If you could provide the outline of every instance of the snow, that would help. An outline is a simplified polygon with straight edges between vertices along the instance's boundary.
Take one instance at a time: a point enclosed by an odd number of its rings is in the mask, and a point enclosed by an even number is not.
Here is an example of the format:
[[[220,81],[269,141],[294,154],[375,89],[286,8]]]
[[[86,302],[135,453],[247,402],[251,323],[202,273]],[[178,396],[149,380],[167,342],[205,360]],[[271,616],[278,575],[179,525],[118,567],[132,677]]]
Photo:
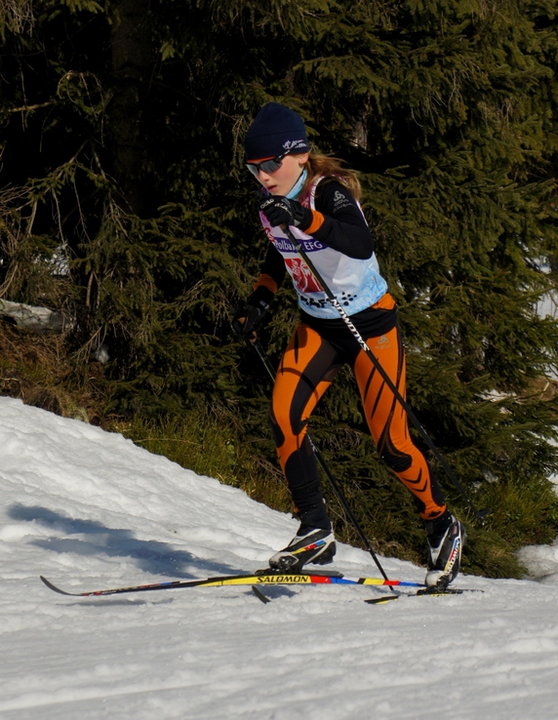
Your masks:
[[[0,397],[0,648],[0,717],[4,720],[144,720],[262,720],[429,719],[434,716],[462,720],[551,720],[558,715],[558,545],[523,550],[542,580],[490,579],[461,575],[455,585],[483,591],[435,598],[405,598],[382,604],[368,605],[363,600],[386,591],[382,588],[358,586],[263,587],[271,602],[263,605],[248,587],[198,588],[92,598],[65,597],[52,592],[39,581],[40,573],[66,589],[75,591],[255,570],[297,530],[295,520],[255,502],[241,491],[196,474],[134,445],[121,436]],[[341,544],[334,567],[350,576],[379,575],[368,553]],[[380,558],[391,578],[422,582],[425,569],[391,558]]]

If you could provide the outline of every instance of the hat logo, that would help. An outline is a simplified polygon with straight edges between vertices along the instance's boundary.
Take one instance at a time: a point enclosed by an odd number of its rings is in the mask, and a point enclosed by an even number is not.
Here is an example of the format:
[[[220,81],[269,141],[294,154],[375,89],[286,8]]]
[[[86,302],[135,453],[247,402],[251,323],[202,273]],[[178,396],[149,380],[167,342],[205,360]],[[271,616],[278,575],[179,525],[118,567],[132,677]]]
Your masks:
[[[297,148],[306,146],[305,139],[298,139],[296,140],[288,140],[284,142],[282,146],[286,151],[290,151]]]

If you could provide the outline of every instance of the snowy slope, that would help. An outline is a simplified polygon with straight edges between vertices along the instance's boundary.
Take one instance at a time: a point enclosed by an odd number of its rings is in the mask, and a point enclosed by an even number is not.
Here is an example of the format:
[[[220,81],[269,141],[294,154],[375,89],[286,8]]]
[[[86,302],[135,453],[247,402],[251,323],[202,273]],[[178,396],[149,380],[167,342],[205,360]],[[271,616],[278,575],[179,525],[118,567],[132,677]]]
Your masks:
[[[273,602],[264,605],[246,588],[200,588],[87,599],[64,597],[53,593],[39,582],[40,573],[68,589],[85,590],[173,578],[189,578],[254,570],[297,529],[296,521],[251,500],[242,492],[197,475],[114,434],[0,397],[0,714],[1,720],[144,720],[268,720],[421,719],[441,717],[457,720],[552,720],[558,716],[558,547],[528,549],[547,575],[543,581],[493,580],[461,576],[456,584],[485,591],[445,598],[406,598],[380,605],[367,605],[363,600],[383,591],[372,587],[265,587]],[[334,566],[351,576],[378,574],[368,553],[342,545]],[[391,577],[421,582],[425,570],[389,557],[382,561]]]

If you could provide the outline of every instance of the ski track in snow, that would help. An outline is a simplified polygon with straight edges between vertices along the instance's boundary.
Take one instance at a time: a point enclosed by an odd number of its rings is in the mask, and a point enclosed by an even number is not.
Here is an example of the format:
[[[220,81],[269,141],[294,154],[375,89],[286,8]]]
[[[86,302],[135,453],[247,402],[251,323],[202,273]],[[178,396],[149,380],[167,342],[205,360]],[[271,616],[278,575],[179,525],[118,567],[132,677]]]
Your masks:
[[[457,596],[405,599],[371,606],[362,601],[389,590],[358,586],[264,586],[271,603],[261,604],[248,587],[196,588],[94,598],[61,597],[44,587],[39,574],[72,591],[250,571],[265,564],[268,556],[296,532],[297,522],[248,498],[243,492],[179,467],[165,458],[151,454],[121,436],[0,397],[0,570],[2,581],[0,600],[0,719],[5,720],[172,720],[345,720],[353,719],[420,720],[437,716],[459,720],[554,720],[558,715],[558,544],[524,549],[521,554],[542,580],[494,580],[461,575],[455,585],[484,591]],[[368,553],[340,544],[334,567],[350,576],[379,575]],[[390,577],[422,582],[425,569],[391,558],[380,558]]]

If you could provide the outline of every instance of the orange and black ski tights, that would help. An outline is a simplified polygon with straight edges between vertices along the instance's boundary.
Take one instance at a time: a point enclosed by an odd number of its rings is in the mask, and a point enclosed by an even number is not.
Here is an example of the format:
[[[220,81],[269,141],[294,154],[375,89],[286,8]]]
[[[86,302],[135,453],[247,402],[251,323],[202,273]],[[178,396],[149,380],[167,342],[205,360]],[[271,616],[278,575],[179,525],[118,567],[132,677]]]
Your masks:
[[[358,344],[347,328],[337,326],[335,333],[325,338],[323,334],[302,321],[296,328],[279,366],[273,391],[271,419],[280,464],[285,475],[294,503],[302,518],[311,517],[311,525],[326,527],[329,521],[325,512],[314,452],[307,436],[307,423],[318,402],[330,385],[343,364],[350,363],[357,383],[368,427],[381,458],[413,495],[422,519],[431,519],[439,516],[447,509],[443,495],[431,474],[425,457],[414,444],[409,432],[406,412],[370,358]],[[405,398],[405,355],[398,327],[394,321],[390,329],[380,335],[365,338],[367,345],[400,394]]]

